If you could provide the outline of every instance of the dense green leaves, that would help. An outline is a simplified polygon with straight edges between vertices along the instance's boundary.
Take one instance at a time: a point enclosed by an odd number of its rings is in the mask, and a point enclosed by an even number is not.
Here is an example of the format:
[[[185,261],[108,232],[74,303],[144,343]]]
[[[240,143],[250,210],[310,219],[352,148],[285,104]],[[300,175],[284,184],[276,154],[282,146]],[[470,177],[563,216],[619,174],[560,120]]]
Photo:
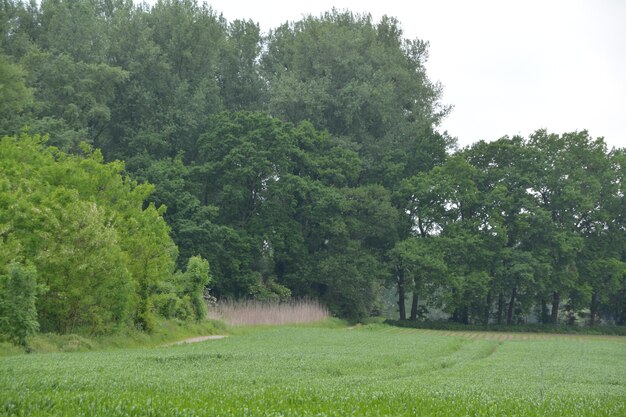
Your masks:
[[[203,296],[206,288],[210,282],[209,267],[209,263],[200,257],[194,256],[189,259],[186,270],[180,277],[179,285],[182,295],[190,298],[190,301],[193,308],[195,319],[200,320],[204,319],[207,314],[207,307]]]
[[[440,88],[427,78],[424,66],[427,56],[427,43],[419,40],[404,40],[398,21],[385,17],[378,23],[373,22],[371,16],[333,10],[319,17],[307,17],[301,21],[279,27],[270,34],[267,53],[262,58],[263,70],[270,84],[269,108],[272,113],[291,122],[310,120],[316,128],[325,129],[335,135],[347,138],[358,145],[363,167],[363,179],[391,186],[409,173],[430,168],[445,157],[446,141],[431,131],[447,111],[439,105]]]
[[[35,294],[29,289],[30,280],[34,275],[44,292],[37,298],[37,314],[42,330],[64,332],[85,328],[93,333],[110,331],[113,326],[139,320],[143,306],[159,284],[171,280],[176,256],[176,249],[168,234],[168,227],[154,206],[143,207],[143,201],[152,189],[147,185],[139,185],[121,174],[123,167],[122,163],[103,164],[101,155],[84,148],[87,156],[70,156],[50,147],[39,137],[4,137],[0,143],[0,223],[2,227],[2,261],[14,265],[5,272],[10,277],[3,289],[4,304],[17,303],[13,296],[18,284],[24,287],[24,296],[34,301]],[[2,318],[11,322],[11,316],[4,309]],[[19,267],[22,262],[32,263],[34,267]],[[18,311],[28,311],[25,300],[22,307]]]
[[[24,74],[20,67],[13,64],[3,55],[0,54],[0,118],[4,119],[8,117],[13,113],[18,113],[22,111],[29,102],[31,98],[31,92],[26,87],[24,83]]]
[[[488,143],[480,142],[448,159],[444,165],[405,181],[395,197],[405,207],[414,227],[413,234],[420,238],[434,238],[444,248],[447,276],[438,286],[435,304],[450,312],[454,320],[465,322],[507,321],[508,325],[531,315],[541,322],[557,324],[563,312],[569,322],[588,317],[591,324],[595,323],[601,307],[609,319],[620,320],[618,303],[611,307],[607,291],[618,297],[623,289],[624,226],[618,201],[624,201],[620,191],[619,151],[608,152],[603,141],[593,139],[585,132],[556,135],[538,131],[527,140],[517,137]]]
[[[36,278],[37,271],[33,265],[24,265],[14,262],[10,262],[4,269],[0,275],[0,333],[8,336],[10,340],[25,347],[27,342],[27,337],[35,333],[39,328],[37,317],[36,301],[38,293]]]

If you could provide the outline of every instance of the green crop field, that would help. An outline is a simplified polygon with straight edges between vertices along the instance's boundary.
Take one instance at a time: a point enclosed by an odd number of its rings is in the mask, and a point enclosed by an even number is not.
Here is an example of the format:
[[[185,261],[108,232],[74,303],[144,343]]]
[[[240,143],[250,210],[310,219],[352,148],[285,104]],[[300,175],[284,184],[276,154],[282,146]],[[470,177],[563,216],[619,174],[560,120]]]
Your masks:
[[[613,337],[461,333],[400,329],[379,325],[352,328],[292,327],[254,328],[228,338],[181,346],[87,352],[19,355],[0,358],[0,416],[345,416],[349,415],[390,416],[626,416],[626,337]]]

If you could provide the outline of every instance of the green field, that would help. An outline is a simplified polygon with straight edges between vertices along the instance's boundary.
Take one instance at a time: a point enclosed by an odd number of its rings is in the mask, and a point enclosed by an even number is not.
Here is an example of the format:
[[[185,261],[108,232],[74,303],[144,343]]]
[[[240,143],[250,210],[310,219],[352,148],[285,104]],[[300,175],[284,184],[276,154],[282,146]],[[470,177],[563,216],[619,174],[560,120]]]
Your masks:
[[[0,358],[0,416],[345,416],[349,415],[432,416],[626,416],[626,337],[612,337],[462,333],[401,329],[380,325],[351,328],[291,327],[254,328],[228,338],[181,346],[87,352],[19,355]]]

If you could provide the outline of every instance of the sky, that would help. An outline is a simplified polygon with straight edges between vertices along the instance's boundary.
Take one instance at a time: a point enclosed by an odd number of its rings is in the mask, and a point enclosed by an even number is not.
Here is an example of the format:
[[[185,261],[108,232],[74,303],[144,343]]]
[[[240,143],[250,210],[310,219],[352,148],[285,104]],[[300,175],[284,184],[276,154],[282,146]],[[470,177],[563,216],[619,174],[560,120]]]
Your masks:
[[[308,14],[317,15],[332,8],[370,13],[376,22],[385,14],[396,17],[400,22],[406,38],[427,40],[430,44],[427,71],[431,80],[439,82],[443,87],[443,104],[453,105],[452,111],[439,128],[458,138],[459,145],[464,146],[479,140],[494,140],[506,135],[527,135],[542,127],[555,134],[586,129],[594,137],[604,137],[609,146],[626,147],[626,1],[620,0],[399,0],[321,0],[314,1],[246,0],[208,0],[208,4],[229,21],[237,19],[253,19],[265,33],[287,21],[295,21]]]

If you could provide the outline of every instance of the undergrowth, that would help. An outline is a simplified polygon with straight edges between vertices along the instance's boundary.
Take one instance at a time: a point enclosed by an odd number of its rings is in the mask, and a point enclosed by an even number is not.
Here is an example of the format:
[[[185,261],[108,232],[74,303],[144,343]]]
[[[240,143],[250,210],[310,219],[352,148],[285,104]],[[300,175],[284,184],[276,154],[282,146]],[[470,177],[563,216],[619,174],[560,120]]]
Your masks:
[[[228,332],[227,326],[222,322],[215,320],[210,320],[198,322],[188,322],[176,320],[161,320],[154,331],[150,333],[129,328],[122,329],[112,334],[97,336],[86,334],[69,334],[63,335],[51,333],[38,334],[28,339],[28,348],[19,347],[8,343],[0,343],[0,356],[25,353],[78,352],[82,351],[103,350],[118,348],[151,347],[158,346],[162,344],[196,336],[205,335],[223,334]]]

